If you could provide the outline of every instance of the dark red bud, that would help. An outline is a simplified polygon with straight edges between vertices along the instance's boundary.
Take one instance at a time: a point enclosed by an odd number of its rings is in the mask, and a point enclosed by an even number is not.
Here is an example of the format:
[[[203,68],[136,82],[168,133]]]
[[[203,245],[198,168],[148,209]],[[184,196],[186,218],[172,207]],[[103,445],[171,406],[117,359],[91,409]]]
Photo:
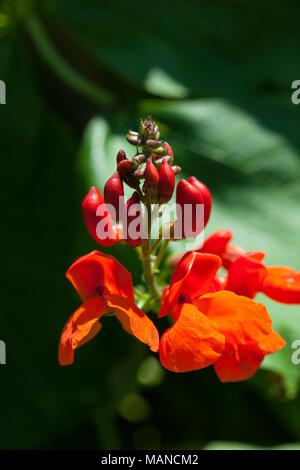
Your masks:
[[[106,208],[104,199],[99,189],[95,187],[91,187],[88,193],[83,200],[82,205],[82,215],[89,234],[102,246],[110,246],[118,242],[119,239],[113,226],[111,217]],[[97,215],[97,209],[100,210],[101,215]]]
[[[122,161],[127,159],[126,154],[124,150],[119,150],[119,151],[116,158],[117,164],[118,164]]]
[[[122,160],[117,166],[117,170],[119,173],[121,178],[124,180],[129,174],[131,172],[132,164],[129,160],[125,159],[127,160]]]
[[[123,236],[127,244],[131,247],[136,247],[140,245],[142,241],[141,231],[142,229],[142,210],[140,202],[140,198],[137,192],[134,192],[130,199],[129,198],[126,204],[126,218],[127,216],[126,224],[123,220],[123,229],[125,226],[128,230],[124,230]]]
[[[174,156],[172,148],[167,142],[164,142],[163,145],[167,150],[167,156]]]
[[[177,185],[176,192],[177,216],[175,233],[179,234],[184,238],[192,238],[198,235],[204,229],[204,221],[200,219],[201,212],[199,215],[201,209],[200,205],[204,203],[203,198],[196,186],[185,180],[180,180]]]
[[[159,183],[159,174],[156,167],[155,166],[150,158],[148,158],[146,163],[145,176],[145,182],[147,189],[151,192],[155,192],[158,187]]]
[[[161,202],[168,202],[171,198],[174,190],[175,184],[175,176],[171,166],[164,160],[161,165],[159,169],[159,183],[158,190],[160,197]]]
[[[117,169],[119,173],[122,180],[129,186],[135,189],[139,186],[139,182],[135,176],[133,170],[133,166],[131,161],[127,160],[123,160],[118,164]]]
[[[122,204],[123,197],[124,195],[123,184],[122,180],[118,171],[117,171],[108,179],[105,185],[104,190],[104,197],[105,203],[113,206],[115,210],[111,215],[115,220],[119,220],[120,216],[120,204]]]
[[[211,210],[212,204],[212,199],[211,194],[209,190],[205,184],[201,182],[195,177],[191,177],[189,178],[188,179],[188,183],[189,182],[195,186],[201,193],[203,199],[204,207],[204,227],[206,226],[210,217]]]

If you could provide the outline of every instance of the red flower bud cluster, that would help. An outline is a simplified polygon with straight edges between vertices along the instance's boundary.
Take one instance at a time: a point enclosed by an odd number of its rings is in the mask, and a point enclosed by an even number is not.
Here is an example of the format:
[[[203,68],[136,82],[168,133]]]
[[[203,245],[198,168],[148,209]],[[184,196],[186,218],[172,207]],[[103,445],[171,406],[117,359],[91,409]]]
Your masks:
[[[124,150],[119,150],[116,159],[116,170],[106,183],[104,189],[104,198],[99,190],[93,187],[85,198],[82,205],[83,217],[91,236],[103,246],[109,246],[123,239],[131,247],[139,246],[142,242],[143,237],[142,204],[147,208],[153,204],[166,204],[171,200],[175,187],[175,176],[182,170],[178,165],[173,166],[174,156],[173,150],[167,142],[159,140],[160,134],[157,124],[149,117],[145,120],[140,122],[139,132],[129,131],[127,135],[127,141],[139,147],[131,159],[128,159]],[[207,187],[193,176],[187,180],[179,181],[176,192],[177,212],[177,220],[175,224],[179,238],[187,238],[194,237],[200,233],[206,225],[210,216],[211,204],[211,196]],[[128,201],[124,201],[124,184],[135,190]],[[117,221],[122,223],[122,232],[120,227],[113,224]],[[133,228],[137,231],[134,235]],[[171,227],[173,222],[169,222]]]

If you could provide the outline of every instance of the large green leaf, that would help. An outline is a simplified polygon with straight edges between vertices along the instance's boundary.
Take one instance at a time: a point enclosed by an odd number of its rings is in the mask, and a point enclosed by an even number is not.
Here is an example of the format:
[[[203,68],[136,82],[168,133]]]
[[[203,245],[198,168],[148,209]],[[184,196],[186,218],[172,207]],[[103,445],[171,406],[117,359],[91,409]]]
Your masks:
[[[86,50],[100,65],[104,64],[128,82],[160,96],[181,98],[189,94],[200,96],[240,96],[270,89],[277,91],[284,90],[295,78],[299,70],[296,51],[299,43],[297,22],[294,22],[293,7],[288,4],[280,6],[281,27],[278,29],[278,7],[271,8],[258,1],[244,1],[242,10],[236,2],[217,2],[192,0],[183,6],[180,0],[164,1],[154,0],[146,12],[144,3],[132,1],[113,0],[109,2],[97,2],[93,0],[71,2],[48,0],[47,6],[54,16],[54,21],[66,26]],[[262,29],[257,28],[257,18],[269,18]],[[252,35],[255,30],[255,41]]]

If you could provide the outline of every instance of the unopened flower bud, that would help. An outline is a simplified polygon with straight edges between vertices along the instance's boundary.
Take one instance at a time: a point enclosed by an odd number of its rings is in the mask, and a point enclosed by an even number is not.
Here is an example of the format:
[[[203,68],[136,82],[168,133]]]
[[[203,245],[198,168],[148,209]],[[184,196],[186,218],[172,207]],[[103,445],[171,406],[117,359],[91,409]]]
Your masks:
[[[126,136],[127,141],[131,144],[135,146],[140,146],[142,142],[141,139],[141,138],[138,133],[130,131]]]
[[[163,145],[167,150],[167,155],[170,156],[174,156],[172,148],[167,142],[164,142]]]
[[[135,189],[139,186],[139,183],[133,172],[133,166],[131,161],[127,160],[124,160],[119,163],[117,167],[117,171],[118,171],[122,180],[129,186]]]
[[[136,155],[132,158],[133,168],[136,169],[137,169],[138,166],[145,161],[146,158],[144,154],[140,154]]]
[[[206,226],[210,217],[211,210],[212,204],[212,199],[211,194],[209,190],[205,184],[201,182],[195,177],[191,177],[187,180],[192,184],[200,191],[203,198],[204,208],[204,227]]]
[[[155,149],[155,155],[162,156],[166,156],[167,154],[167,149],[162,145],[160,146],[159,147]]]
[[[164,160],[161,165],[159,169],[159,183],[158,190],[160,198],[160,202],[164,202],[162,203],[168,202],[171,198],[174,190],[175,184],[175,176],[173,171],[172,168],[169,163]]]
[[[158,187],[159,181],[159,174],[156,167],[150,158],[148,158],[146,163],[145,176],[145,185],[149,193],[154,193]]]
[[[172,166],[173,171],[175,175],[179,174],[181,170],[181,167],[176,165],[174,166]]]
[[[142,210],[140,202],[140,198],[137,192],[134,192],[130,199],[127,200],[125,213],[126,217],[126,221],[123,221],[123,228],[124,226],[128,229],[122,234],[126,242],[130,247],[136,247],[140,245],[142,241]]]
[[[158,125],[154,122],[152,120],[150,115],[146,120],[142,121],[140,121],[140,125],[139,130],[141,135],[142,135],[147,139],[149,139],[158,140],[160,135]]]
[[[173,156],[164,156],[166,157],[156,158],[158,159],[154,160],[155,166],[156,166],[158,170],[159,169],[163,161],[165,161],[171,165],[172,165],[173,161]]]
[[[111,246],[119,241],[119,237],[114,228],[110,214],[109,214],[105,205],[104,199],[99,189],[95,187],[91,187],[88,193],[83,200],[82,205],[82,214],[84,222],[91,237],[103,246]]]
[[[210,194],[206,186],[200,183],[196,178],[192,177],[187,180],[180,180],[177,186],[176,191],[177,217],[175,225],[175,233],[182,233],[182,238],[192,238],[198,235],[204,228],[208,220],[211,206],[211,199]],[[200,211],[203,207],[204,213]],[[206,212],[208,216],[204,217]]]
[[[134,174],[138,179],[142,179],[144,176],[146,168],[146,163],[142,163],[144,164],[140,164],[136,171],[135,170]]]
[[[128,159],[127,158],[124,150],[119,150],[118,155],[117,153],[117,157],[116,159],[118,165],[121,161]]]
[[[172,157],[172,159],[168,160],[166,160],[170,163],[172,163],[174,158],[173,151],[171,147],[167,142],[163,142],[162,146],[165,150],[165,158]],[[161,158],[161,154],[159,155],[158,156],[157,151],[152,157],[155,162]]]
[[[147,144],[150,148],[154,148],[155,149],[161,146],[162,144],[162,142],[157,140],[152,140],[150,139],[146,141],[146,146]]]
[[[122,202],[121,197],[123,200],[124,193],[122,180],[118,171],[116,171],[107,181],[104,188],[104,199],[106,204],[112,205],[115,211],[111,215],[113,219],[115,214],[116,220],[119,220],[120,216],[119,209]]]
[[[132,164],[129,160],[125,159],[127,160],[122,160],[117,166],[117,170],[119,173],[122,180],[126,180],[125,179],[130,173],[132,168]]]

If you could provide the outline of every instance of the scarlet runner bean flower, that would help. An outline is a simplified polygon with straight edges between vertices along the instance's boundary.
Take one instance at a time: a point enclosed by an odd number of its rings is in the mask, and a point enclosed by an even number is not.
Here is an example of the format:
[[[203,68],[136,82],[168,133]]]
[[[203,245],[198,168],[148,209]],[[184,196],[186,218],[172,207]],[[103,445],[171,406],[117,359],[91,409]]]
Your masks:
[[[81,257],[67,270],[67,276],[78,292],[83,303],[69,319],[62,332],[59,347],[59,361],[62,366],[73,363],[75,350],[93,338],[101,329],[100,321],[103,315],[114,313],[124,330],[149,346],[153,352],[158,352],[162,366],[173,372],[184,372],[198,370],[213,365],[221,382],[234,382],[250,378],[258,369],[265,356],[281,349],[286,343],[272,328],[272,321],[264,305],[253,300],[257,292],[262,292],[278,301],[289,303],[300,303],[300,274],[287,267],[267,267],[262,262],[265,254],[258,252],[247,252],[229,243],[233,234],[228,230],[222,230],[211,235],[198,250],[191,251],[172,260],[174,270],[169,284],[161,290],[156,283],[157,269],[164,255],[169,239],[163,242],[159,238],[152,246],[151,239],[151,212],[153,203],[163,204],[171,198],[175,185],[175,175],[180,169],[171,166],[174,156],[170,145],[160,140],[159,126],[149,117],[140,123],[139,132],[129,131],[126,139],[139,149],[130,161],[124,151],[119,151],[117,157],[117,171],[105,184],[105,201],[99,189],[92,187],[82,204],[83,219],[91,236],[101,245],[106,246],[124,242],[137,249],[144,267],[144,280],[148,292],[141,310],[136,304],[130,273],[112,256],[96,251]],[[203,227],[207,224],[211,210],[211,196],[207,187],[194,177],[179,181],[177,188],[177,202],[184,208],[185,202],[204,205]],[[123,182],[135,190],[119,216],[122,226],[114,224],[104,202],[115,204],[123,193]],[[140,213],[130,211],[136,204],[140,211],[143,204],[147,210],[148,224],[147,238],[133,236],[125,227],[133,223],[138,227],[144,224]],[[143,310],[150,312],[158,311],[158,318],[168,315],[172,324],[160,337],[156,327]],[[192,235],[196,220],[183,220],[188,235]],[[218,274],[221,265],[229,271],[226,276]],[[175,224],[180,224],[182,217],[179,213]],[[108,232],[111,238],[104,237]],[[161,250],[156,253],[162,242]]]
[[[200,250],[202,252],[218,254],[222,259],[223,266],[229,271],[225,281],[226,289],[253,298],[260,292],[274,300],[282,303],[291,304],[300,304],[300,273],[291,268],[283,266],[267,266],[262,262],[265,257],[265,253],[258,251],[246,251],[241,247],[231,244],[232,232],[221,230],[216,232],[206,239],[203,246]]]

